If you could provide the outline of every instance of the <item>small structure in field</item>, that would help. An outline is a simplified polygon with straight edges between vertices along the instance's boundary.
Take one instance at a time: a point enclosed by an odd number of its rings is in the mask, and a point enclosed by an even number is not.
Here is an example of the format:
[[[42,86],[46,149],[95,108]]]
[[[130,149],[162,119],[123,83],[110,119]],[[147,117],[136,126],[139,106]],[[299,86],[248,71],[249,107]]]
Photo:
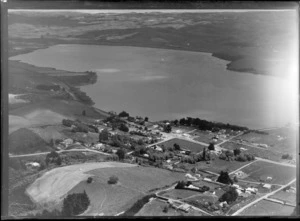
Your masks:
[[[272,185],[271,187],[271,184],[264,184],[263,187],[267,189],[271,189]]]
[[[29,162],[24,165],[28,168],[26,169],[38,169],[40,166],[40,164],[36,162]]]

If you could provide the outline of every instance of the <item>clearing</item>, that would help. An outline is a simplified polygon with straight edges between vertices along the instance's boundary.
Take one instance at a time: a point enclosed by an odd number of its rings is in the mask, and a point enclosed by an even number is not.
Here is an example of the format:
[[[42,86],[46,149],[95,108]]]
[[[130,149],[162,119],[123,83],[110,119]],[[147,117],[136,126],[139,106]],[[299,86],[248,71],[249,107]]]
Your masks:
[[[269,181],[269,183],[274,184],[278,184],[283,185],[289,182],[296,177],[296,168],[272,163],[268,162],[260,161],[259,160],[249,165],[241,170],[249,176],[244,179],[249,181],[264,182],[267,180],[267,177],[272,177],[272,180]]]
[[[187,149],[197,153],[203,150],[204,146],[203,145],[192,142],[189,141],[176,138],[169,140],[160,144],[161,145],[163,145],[168,148],[168,147],[172,147],[173,148],[175,143],[176,143],[183,149]]]
[[[290,206],[286,206],[278,203],[272,202],[265,200],[261,200],[261,201],[246,209],[241,213],[238,215],[245,216],[290,216],[293,212],[295,208]]]

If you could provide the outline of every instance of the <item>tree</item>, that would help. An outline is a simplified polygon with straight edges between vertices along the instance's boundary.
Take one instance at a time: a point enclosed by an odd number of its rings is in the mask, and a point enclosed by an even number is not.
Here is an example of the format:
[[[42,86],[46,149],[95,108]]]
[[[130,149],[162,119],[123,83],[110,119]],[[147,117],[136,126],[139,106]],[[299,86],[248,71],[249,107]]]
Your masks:
[[[93,180],[93,178],[92,177],[88,177],[87,182],[87,183],[91,183]]]
[[[229,176],[228,172],[224,172],[222,171],[221,170],[220,175],[217,180],[217,182],[223,183],[226,184],[233,184],[233,182]]]
[[[124,160],[125,156],[125,152],[123,148],[121,148],[117,150],[116,154],[118,155],[119,159],[120,160]]]
[[[175,187],[175,189],[181,189],[185,188],[186,184],[186,182],[184,181],[179,181]]]
[[[88,207],[90,203],[90,201],[85,191],[82,193],[76,193],[67,195],[67,196],[63,201],[63,205],[61,214],[64,216],[70,217],[71,216],[75,216],[80,214],[84,212]]]
[[[99,134],[99,142],[108,141],[109,137],[109,133],[107,129],[106,128],[102,130]]]
[[[196,173],[197,172],[197,168],[195,167],[194,166],[191,170],[192,173]]]
[[[208,147],[208,150],[213,150],[211,151],[215,150],[214,144],[212,143],[210,143]]]
[[[173,121],[173,123],[176,127],[178,125],[179,121],[177,119]]]
[[[243,162],[247,161],[247,160],[246,156],[242,153],[240,154],[236,157],[237,162],[238,161]]]
[[[168,206],[166,206],[163,208],[163,212],[166,213],[168,212]]]
[[[180,146],[176,143],[173,145],[175,150],[181,150]]]
[[[164,132],[170,133],[172,130],[172,128],[170,124],[168,122],[165,126],[164,124]]]
[[[236,156],[240,154],[241,152],[240,148],[236,148],[235,150],[234,148],[234,156]]]
[[[179,124],[181,125],[185,125],[186,123],[186,122],[185,118],[183,118],[179,120]]]
[[[108,184],[116,184],[118,181],[118,177],[113,175],[113,176],[110,177],[108,181]]]
[[[119,131],[120,130],[124,132],[128,132],[129,130],[129,129],[126,125],[122,123],[119,127]]]
[[[148,122],[149,118],[147,117],[145,117],[144,120],[146,122]]]
[[[237,176],[234,176],[233,180],[236,184],[238,181],[238,180]]]
[[[120,112],[118,116],[121,117],[129,117],[130,116],[127,112],[123,111],[121,112]]]
[[[228,191],[223,194],[219,199],[220,202],[222,202],[226,201],[228,204],[233,202],[237,199],[238,195],[238,194],[235,188],[234,187],[230,187]]]
[[[82,112],[83,117],[84,116],[86,116],[86,111],[84,109]]]

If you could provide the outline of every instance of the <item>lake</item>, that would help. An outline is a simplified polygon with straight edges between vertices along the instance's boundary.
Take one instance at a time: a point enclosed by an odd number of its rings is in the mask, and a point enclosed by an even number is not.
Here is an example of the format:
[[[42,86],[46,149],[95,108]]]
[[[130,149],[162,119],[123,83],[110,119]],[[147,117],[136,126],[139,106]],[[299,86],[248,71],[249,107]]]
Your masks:
[[[83,71],[92,70],[97,72],[98,80],[95,84],[81,87],[94,101],[96,107],[108,111],[112,110],[118,112],[125,110],[133,116],[148,116],[150,121],[169,119],[177,119],[188,116],[215,121],[240,125],[252,128],[263,128],[283,125],[289,122],[296,122],[297,105],[296,94],[297,82],[293,79],[286,79],[225,70],[227,62],[213,57],[208,53],[170,50],[137,47],[90,45],[73,45],[58,45],[10,58],[12,60],[17,60],[41,67],[51,67],[71,71]]]

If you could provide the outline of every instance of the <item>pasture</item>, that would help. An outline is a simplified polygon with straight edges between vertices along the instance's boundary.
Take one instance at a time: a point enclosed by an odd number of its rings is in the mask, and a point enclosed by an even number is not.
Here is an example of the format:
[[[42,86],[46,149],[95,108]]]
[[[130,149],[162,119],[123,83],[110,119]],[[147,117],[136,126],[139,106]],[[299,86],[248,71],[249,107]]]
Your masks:
[[[282,190],[280,191],[269,197],[269,198],[276,199],[280,200],[293,205],[296,205],[296,193],[294,192],[287,192]]]
[[[201,193],[196,191],[191,190],[177,189],[173,189],[168,191],[167,191],[161,194],[158,195],[168,198],[175,199],[177,200],[178,199],[184,199],[195,195],[199,195]]]
[[[183,149],[187,149],[192,151],[193,152],[197,153],[203,150],[204,146],[200,144],[196,143],[181,139],[175,138],[170,140],[169,140],[160,144],[161,145],[159,146],[164,145],[166,148],[171,147],[173,148],[175,143],[176,143]]]
[[[274,184],[278,184],[283,185],[289,182],[293,179],[296,178],[296,168],[294,167],[285,166],[273,163],[261,161],[257,161],[248,166],[243,168],[242,171],[247,174],[248,174],[248,177],[244,180],[260,182],[265,182],[266,178],[268,177],[272,177],[272,180],[268,183]]]
[[[115,162],[103,162],[101,163],[87,163],[68,166],[56,168],[46,173],[35,181],[26,191],[33,201],[39,205],[43,206],[47,206],[51,205],[55,206],[60,205],[63,199],[67,194],[86,191],[91,201],[91,205],[84,214],[87,215],[96,215],[103,213],[106,215],[114,215],[127,209],[143,196],[147,195],[147,191],[164,186],[169,185],[179,180],[182,180],[184,175],[181,173],[176,173],[169,171],[156,168],[135,166],[137,165]],[[117,176],[119,180],[118,184],[112,185],[107,183],[108,179],[113,175]],[[88,177],[93,177],[93,181],[90,185],[86,181]]]
[[[147,216],[151,217],[156,216],[163,216],[161,217],[168,216],[202,216],[204,215],[200,212],[192,209],[190,209],[188,213],[178,210],[174,210],[176,209],[170,207],[168,203],[162,201],[157,199],[153,199],[142,208],[135,216]],[[167,212],[163,212],[163,210],[166,206],[168,209],[168,211]]]
[[[257,203],[253,205],[246,209],[241,213],[238,215],[245,216],[289,216],[293,213],[294,209],[294,207],[288,206],[283,205],[278,203],[272,202],[266,200],[262,200]]]

